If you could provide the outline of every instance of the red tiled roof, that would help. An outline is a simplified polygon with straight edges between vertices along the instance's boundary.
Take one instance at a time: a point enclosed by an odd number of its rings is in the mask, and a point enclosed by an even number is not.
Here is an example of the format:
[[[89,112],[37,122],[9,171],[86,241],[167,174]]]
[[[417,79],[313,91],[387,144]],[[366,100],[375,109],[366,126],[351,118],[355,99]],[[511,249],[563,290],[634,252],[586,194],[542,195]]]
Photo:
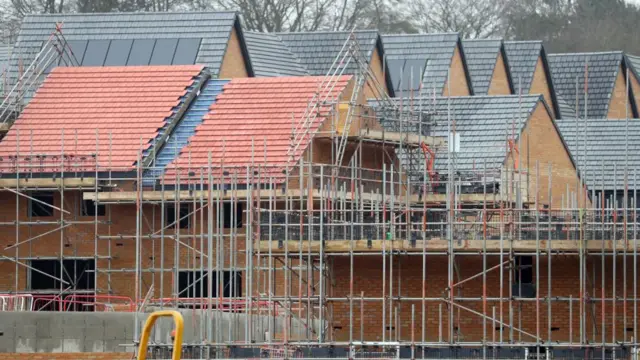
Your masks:
[[[43,155],[50,158],[62,154],[74,157],[86,157],[97,152],[99,165],[102,170],[130,170],[136,161],[139,151],[147,149],[168,116],[172,115],[172,108],[179,104],[179,99],[202,70],[203,66],[132,66],[128,67],[58,67],[53,70],[0,144],[0,157],[5,159],[19,154],[21,159]],[[95,146],[98,139],[99,149]]]
[[[270,174],[280,178],[285,164],[297,161],[309,143],[309,136],[303,136],[303,131],[298,131],[296,142],[300,144],[295,151],[291,152],[291,136],[293,127],[300,125],[310,102],[318,92],[325,77],[277,77],[275,78],[255,78],[235,79],[226,84],[223,91],[217,98],[187,146],[181,150],[180,156],[168,166],[167,180],[175,179],[176,168],[180,169],[181,179],[185,179],[188,170],[205,169],[208,165],[208,155],[210,151],[213,165],[217,167],[223,166],[227,169],[252,165],[271,168]],[[344,90],[352,76],[339,77],[333,89],[326,89],[315,98],[336,100]],[[316,116],[309,124],[309,134],[313,134],[326,118],[327,111],[321,111],[322,116]],[[240,174],[246,175],[246,167]],[[252,160],[252,143],[254,152]]]

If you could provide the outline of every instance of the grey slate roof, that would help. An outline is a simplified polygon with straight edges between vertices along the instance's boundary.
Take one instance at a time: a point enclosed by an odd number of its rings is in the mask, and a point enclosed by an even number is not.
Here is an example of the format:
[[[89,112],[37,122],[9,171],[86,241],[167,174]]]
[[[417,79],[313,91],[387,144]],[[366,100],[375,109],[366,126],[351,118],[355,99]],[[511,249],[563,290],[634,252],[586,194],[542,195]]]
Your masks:
[[[473,90],[475,95],[487,95],[497,62],[498,57],[502,52],[502,39],[481,39],[479,40],[463,40],[462,42],[467,65],[471,79]]]
[[[559,97],[555,90],[546,53],[542,41],[504,41],[504,47],[510,70],[514,93],[518,94],[521,90],[522,94],[530,94],[538,59],[540,59],[547,79],[547,83],[552,103],[547,105],[553,108],[556,118],[561,118],[561,107],[567,103],[561,104]]]
[[[293,54],[297,56],[301,63],[308,71],[312,75],[321,76],[327,74],[340,51],[350,35],[350,32],[294,32],[290,33],[279,33],[277,34],[288,47]],[[377,31],[356,31],[355,35],[362,52],[369,60],[374,50],[379,44],[379,35]],[[344,74],[354,74],[357,66],[351,61]]]
[[[558,107],[563,119],[571,119],[576,117],[575,110],[562,96],[558,96],[557,99],[558,103]]]
[[[388,68],[392,75],[399,75],[402,71],[403,64],[400,60],[418,60],[422,63],[426,64],[424,70],[422,80],[422,86],[425,92],[432,93],[435,88],[436,95],[442,94],[446,84],[447,74],[451,64],[456,46],[461,43],[458,33],[446,33],[444,34],[413,34],[391,35],[383,35],[382,38],[384,45]],[[464,53],[462,53],[463,59],[464,62]]]
[[[623,52],[603,52],[601,53],[583,53],[549,54],[548,59],[554,86],[558,97],[562,97],[571,109],[564,109],[561,117],[568,118],[575,117],[575,110],[578,106],[581,116],[584,116],[584,94],[585,64],[588,64],[588,107],[587,117],[592,118],[607,118],[610,101],[618,72],[622,64]],[[578,82],[578,102],[576,105],[576,77]]]
[[[514,89],[517,94],[519,85],[522,87],[522,93],[525,94],[529,93],[538,60],[541,54],[542,48],[542,41],[504,41],[504,47],[507,55],[512,78],[514,82]]]
[[[456,156],[455,171],[470,171],[474,169],[483,169],[486,163],[486,170],[497,170],[501,168],[506,156],[506,150],[505,145],[507,137],[515,129],[516,137],[522,131],[529,117],[538,106],[544,106],[541,95],[524,95],[520,106],[519,97],[515,95],[507,96],[481,96],[451,97],[451,119],[455,121],[456,130],[460,135],[461,150]],[[425,97],[412,100],[414,108],[419,108],[426,112],[433,113],[432,118],[436,123],[430,135],[447,137],[448,98],[436,98],[435,105],[433,98]],[[436,155],[435,167],[441,174],[447,170],[447,158],[440,153]],[[404,103],[409,104],[408,98]]]
[[[628,179],[629,187],[632,188],[636,186],[634,170],[640,168],[640,122],[636,120],[628,120],[628,131],[624,119],[619,120],[615,119],[580,119],[577,125],[575,119],[566,119],[557,123],[566,142],[589,188],[597,191],[602,189],[604,184],[605,191],[616,189],[620,191],[624,190],[625,148],[625,134],[628,134],[628,148],[629,174]],[[586,138],[586,157],[584,146]]]
[[[635,75],[638,80],[640,81],[640,57],[628,54],[625,54],[627,61],[626,63],[628,64],[631,70]],[[635,94],[636,96],[639,94]]]
[[[487,96],[451,97],[451,116],[455,121],[456,131],[461,135],[461,152],[456,156],[456,170],[468,171],[484,167],[485,160],[487,169],[496,169],[502,166],[506,153],[505,143],[508,134],[511,134],[514,127],[516,136],[522,131],[529,117],[540,103],[542,96],[538,95],[528,95],[522,97],[522,102],[520,106],[518,96]],[[447,98],[440,98],[436,103],[436,112],[435,119],[438,124],[434,130],[434,136],[447,136]],[[446,158],[436,159],[436,168],[446,169]]]
[[[234,12],[186,12],[184,13],[112,13],[78,14],[30,15],[23,20],[19,36],[15,45],[10,65],[12,73],[16,68],[20,58],[24,64],[30,64],[32,60],[39,51],[54,29],[57,22],[64,21],[62,33],[67,41],[91,40],[160,39],[201,39],[195,63],[207,65],[214,74],[219,71],[231,32],[234,26],[240,38],[240,45],[245,46],[238,15]],[[249,65],[247,71],[252,73]]]
[[[278,36],[270,33],[250,32],[245,32],[245,39],[252,66],[255,76],[262,77],[285,76],[300,76],[309,75],[308,71],[303,67],[298,59]]]
[[[0,74],[2,74],[7,66],[8,66],[10,51],[11,53],[11,49],[9,46],[0,44]],[[2,85],[1,83],[0,86]]]

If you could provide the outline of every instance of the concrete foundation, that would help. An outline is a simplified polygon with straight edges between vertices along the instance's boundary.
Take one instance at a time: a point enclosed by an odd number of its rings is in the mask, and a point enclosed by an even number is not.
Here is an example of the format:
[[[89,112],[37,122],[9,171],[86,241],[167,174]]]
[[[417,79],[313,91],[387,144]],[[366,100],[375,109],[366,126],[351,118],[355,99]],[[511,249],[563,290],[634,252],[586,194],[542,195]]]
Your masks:
[[[65,352],[114,352],[133,351],[132,345],[135,338],[136,313],[104,312],[0,312],[0,353],[48,352],[52,353]],[[241,341],[245,339],[246,315],[215,312],[212,320],[213,342],[227,342],[230,338]],[[185,323],[183,344],[202,344],[206,336],[206,325],[202,311],[182,311]],[[162,318],[156,323],[151,342],[159,343],[170,343],[170,333],[173,328],[172,319]],[[253,316],[252,321],[264,322],[264,326],[254,326],[255,329],[268,328],[266,316]],[[252,336],[254,341],[264,341],[267,334],[254,330]],[[282,319],[277,317],[274,326],[274,334],[282,333]],[[148,314],[137,314],[140,333]],[[292,334],[305,332],[303,325],[294,325],[291,330]]]

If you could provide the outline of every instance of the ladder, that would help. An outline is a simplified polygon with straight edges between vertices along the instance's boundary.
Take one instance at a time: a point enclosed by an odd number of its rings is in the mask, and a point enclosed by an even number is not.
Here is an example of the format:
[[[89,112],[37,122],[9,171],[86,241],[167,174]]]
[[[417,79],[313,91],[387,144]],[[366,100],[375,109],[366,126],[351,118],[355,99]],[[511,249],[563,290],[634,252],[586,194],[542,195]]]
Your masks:
[[[322,109],[339,99],[331,99],[334,90],[340,78],[345,72],[351,61],[350,53],[348,48],[349,39],[343,45],[337,56],[334,60],[327,74],[318,85],[318,90],[310,100],[305,111],[299,121],[292,119],[292,125],[291,144],[287,152],[287,157],[288,161],[287,168],[295,166],[296,160],[296,156],[300,150],[305,149],[312,141],[317,129],[312,130],[311,126],[319,116],[324,116]]]
[[[351,125],[355,116],[355,111],[360,93],[364,87],[369,74],[369,61],[363,59],[360,47],[353,31],[349,34],[349,51],[352,57],[358,66],[358,71],[356,74],[356,81],[349,104],[344,126],[341,130],[341,134],[337,148],[336,157],[336,165],[335,169],[339,168],[342,164],[348,141]]]
[[[62,23],[58,23],[51,35],[26,69],[22,70],[22,65],[18,59],[16,79],[10,79],[11,72],[7,71],[5,77],[9,78],[8,82],[15,80],[15,83],[4,97],[0,105],[0,125],[4,125],[8,128],[15,119],[17,119],[25,104],[25,98],[27,102],[44,81],[45,76],[50,70],[61,62],[68,66],[78,66],[79,64],[62,32]],[[13,58],[17,56],[14,52]]]

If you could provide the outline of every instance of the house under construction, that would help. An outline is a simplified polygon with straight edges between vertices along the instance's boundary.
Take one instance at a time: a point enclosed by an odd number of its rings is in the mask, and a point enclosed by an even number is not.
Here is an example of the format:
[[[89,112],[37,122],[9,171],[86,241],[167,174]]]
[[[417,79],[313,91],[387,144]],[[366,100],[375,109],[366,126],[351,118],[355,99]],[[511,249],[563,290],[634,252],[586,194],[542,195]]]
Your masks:
[[[631,359],[638,352],[638,224],[635,163],[626,138],[623,153],[600,164],[585,142],[598,142],[603,133],[586,130],[589,122],[578,118],[559,124],[543,95],[521,94],[518,79],[512,79],[515,95],[448,97],[452,90],[386,84],[388,65],[364,49],[357,32],[346,33],[325,75],[224,79],[218,70],[205,65],[83,66],[59,28],[29,65],[24,66],[0,108],[4,136],[0,142],[0,231],[3,242],[0,257],[0,309],[19,311],[144,311],[145,307],[189,309],[208,319],[192,347],[194,358],[494,358]],[[420,68],[393,77],[412,84],[427,71]],[[232,315],[231,325],[223,327],[212,314],[224,312]],[[445,68],[445,88],[454,80]],[[254,70],[242,62],[245,75]],[[238,45],[234,56],[246,53]]]

